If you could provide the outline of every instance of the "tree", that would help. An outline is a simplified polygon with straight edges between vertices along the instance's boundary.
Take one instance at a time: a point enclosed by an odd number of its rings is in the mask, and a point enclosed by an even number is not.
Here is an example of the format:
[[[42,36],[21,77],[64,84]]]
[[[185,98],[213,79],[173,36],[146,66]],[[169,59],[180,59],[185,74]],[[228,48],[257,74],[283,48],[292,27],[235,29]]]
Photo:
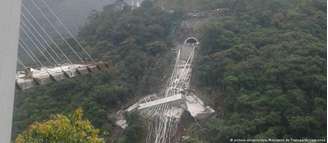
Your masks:
[[[18,143],[76,143],[104,143],[103,139],[99,137],[99,130],[94,128],[89,120],[83,119],[83,112],[81,108],[77,108],[74,113],[67,116],[59,114],[52,116],[49,120],[42,122],[36,122],[29,126],[29,128],[21,134],[18,135],[15,142]]]
[[[91,15],[89,21],[83,26],[79,32],[78,38],[81,43],[96,61],[113,62],[108,72],[100,72],[93,74],[78,77],[35,88],[22,92],[18,91],[15,97],[15,107],[13,127],[13,138],[27,128],[30,123],[47,119],[52,114],[62,113],[64,114],[69,113],[78,107],[83,107],[85,115],[95,127],[100,129],[102,133],[109,133],[115,129],[115,120],[109,117],[116,113],[117,109],[122,107],[131,99],[135,100],[137,96],[142,96],[157,92],[163,82],[164,76],[170,70],[169,66],[174,56],[171,51],[172,43],[170,39],[175,27],[178,25],[181,18],[178,14],[165,11],[149,3],[135,9],[127,8],[116,10],[109,6],[104,7],[103,11],[96,12]],[[74,54],[68,50],[63,52],[70,54]],[[111,136],[104,136],[105,140]]]
[[[137,114],[137,113],[134,113],[126,115],[127,121],[129,126],[126,128],[124,132],[122,137],[118,140],[118,143],[143,143],[145,142],[146,132],[146,127],[144,118]]]
[[[230,138],[305,138],[323,138],[326,134],[326,109],[326,83],[327,79],[326,70],[327,57],[326,52],[326,12],[322,7],[326,7],[326,1],[318,0],[309,1],[305,0],[274,0],[270,1],[254,0],[233,0],[224,2],[230,10],[230,15],[211,21],[203,28],[201,40],[200,55],[194,71],[195,82],[201,90],[210,93],[215,92],[214,96],[218,96],[222,98],[208,97],[212,99],[219,99],[212,102],[224,110],[223,118],[215,118],[206,128],[207,142],[228,142]]]

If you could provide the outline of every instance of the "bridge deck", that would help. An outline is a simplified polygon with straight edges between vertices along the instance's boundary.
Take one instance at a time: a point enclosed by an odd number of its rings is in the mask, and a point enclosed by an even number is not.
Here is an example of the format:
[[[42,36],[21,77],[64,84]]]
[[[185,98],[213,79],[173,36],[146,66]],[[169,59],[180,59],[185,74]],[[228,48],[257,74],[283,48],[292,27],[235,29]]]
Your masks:
[[[152,107],[158,105],[168,103],[179,101],[183,99],[183,98],[182,94],[178,94],[176,95],[163,98],[148,102],[139,104],[138,110],[139,110]]]
[[[72,64],[64,65],[56,67],[43,67],[39,69],[28,68],[23,71],[18,71],[16,75],[16,85],[19,89],[23,90],[31,88],[37,85],[42,85],[47,84],[53,81],[58,81],[66,79],[75,77],[79,75],[82,75],[98,71],[104,70],[109,67],[108,66],[107,64],[103,63],[98,63],[94,64]]]

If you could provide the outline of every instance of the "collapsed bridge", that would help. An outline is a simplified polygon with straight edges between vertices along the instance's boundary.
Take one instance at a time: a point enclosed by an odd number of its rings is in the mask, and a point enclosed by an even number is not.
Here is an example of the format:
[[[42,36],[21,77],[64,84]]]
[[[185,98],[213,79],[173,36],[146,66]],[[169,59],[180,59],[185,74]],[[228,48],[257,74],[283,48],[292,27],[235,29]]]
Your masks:
[[[178,46],[177,51],[177,55],[173,71],[167,85],[160,94],[153,94],[145,97],[140,100],[123,111],[118,111],[118,118],[116,124],[124,129],[128,126],[127,122],[124,118],[124,113],[136,112],[143,116],[147,120],[147,124],[148,132],[146,140],[147,143],[168,143],[176,141],[179,138],[176,136],[178,128],[178,124],[184,112],[188,112],[193,118],[198,119],[203,119],[209,116],[215,112],[211,107],[205,105],[201,99],[197,97],[191,89],[190,84],[191,75],[192,71],[192,65],[194,58],[195,50],[199,44],[198,40],[194,37],[188,37],[184,42],[184,44]]]

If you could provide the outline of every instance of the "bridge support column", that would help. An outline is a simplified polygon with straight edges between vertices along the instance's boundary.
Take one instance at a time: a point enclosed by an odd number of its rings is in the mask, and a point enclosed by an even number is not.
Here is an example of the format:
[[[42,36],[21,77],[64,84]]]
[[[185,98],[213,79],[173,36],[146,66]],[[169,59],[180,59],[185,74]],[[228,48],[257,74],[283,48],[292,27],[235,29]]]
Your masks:
[[[21,0],[1,0],[0,5],[0,45],[1,43],[0,50],[0,143],[10,143],[11,136],[12,122],[13,109],[15,86],[16,64],[19,33],[19,29],[21,5]]]

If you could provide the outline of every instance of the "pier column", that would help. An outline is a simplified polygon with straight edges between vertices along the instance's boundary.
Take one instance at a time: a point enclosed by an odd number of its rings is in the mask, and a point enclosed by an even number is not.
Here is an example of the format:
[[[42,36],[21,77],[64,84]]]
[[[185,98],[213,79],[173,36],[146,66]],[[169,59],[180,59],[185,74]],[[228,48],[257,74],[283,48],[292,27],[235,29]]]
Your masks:
[[[13,108],[14,101],[15,83],[16,67],[17,53],[19,33],[19,29],[21,6],[21,0],[1,0],[0,3],[0,63],[0,143],[10,143],[11,135],[12,124]]]

